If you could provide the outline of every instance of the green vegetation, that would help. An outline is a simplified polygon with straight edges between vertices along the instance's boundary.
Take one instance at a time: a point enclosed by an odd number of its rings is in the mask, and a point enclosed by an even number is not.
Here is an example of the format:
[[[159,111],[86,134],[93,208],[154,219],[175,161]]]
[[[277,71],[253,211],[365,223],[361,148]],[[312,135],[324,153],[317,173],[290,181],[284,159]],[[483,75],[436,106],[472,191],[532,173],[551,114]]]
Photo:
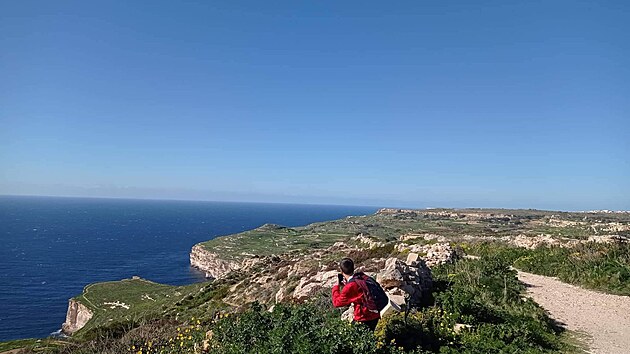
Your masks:
[[[508,262],[518,269],[537,274],[557,277],[566,282],[613,294],[630,296],[630,245],[626,243],[614,244],[605,244],[592,242],[579,244],[573,247],[539,247],[533,250],[508,246],[493,242],[486,242],[468,246],[466,250],[471,253],[483,256],[486,261],[493,259],[500,259]]]
[[[208,327],[214,332],[209,343],[213,353],[311,353],[315,352],[336,353],[399,353],[403,352],[424,353],[436,352],[447,353],[486,353],[513,352],[532,353],[557,352],[565,348],[560,339],[559,332],[541,308],[532,302],[521,298],[521,293],[524,289],[506,263],[498,261],[489,264],[481,261],[462,261],[454,265],[436,268],[436,281],[439,285],[434,293],[435,305],[410,314],[406,322],[402,313],[383,318],[374,336],[360,326],[351,325],[339,319],[339,310],[330,308],[330,298],[324,293],[313,303],[301,305],[277,305],[272,312],[257,304],[233,318],[229,317],[220,319]],[[457,323],[471,326],[458,332],[454,330]]]
[[[606,229],[610,223],[621,223],[627,225],[630,221],[630,214],[594,213],[575,213],[532,210],[486,209],[432,209],[393,213],[380,213],[364,216],[355,216],[293,228],[267,224],[256,229],[237,234],[217,238],[201,243],[203,247],[227,260],[241,260],[253,254],[260,256],[279,254],[304,253],[314,249],[326,248],[339,241],[352,243],[349,238],[361,233],[379,241],[393,241],[406,234],[434,234],[442,236],[452,241],[459,242],[463,236],[473,237],[497,238],[516,235],[533,236],[543,234],[570,239],[584,239],[590,236],[610,233]],[[615,232],[620,235],[630,235],[630,230]],[[408,242],[421,242],[417,240]]]
[[[242,353],[376,353],[393,353],[400,352],[394,345],[381,343],[365,328],[342,321],[339,317],[339,312],[330,308],[330,299],[322,296],[317,303],[293,306],[289,305],[278,305],[270,313],[256,303],[248,310],[234,318],[222,318],[212,326],[213,334],[210,344],[211,353],[233,354]]]
[[[200,292],[209,283],[201,283],[184,286],[173,286],[155,283],[147,280],[137,278],[110,282],[97,283],[86,286],[82,294],[74,299],[84,305],[94,313],[93,317],[82,329],[74,335],[78,337],[98,335],[92,329],[108,326],[112,327],[124,323],[130,323],[143,321],[149,318],[160,316],[168,309],[174,306],[188,296]]]
[[[472,326],[470,331],[463,331],[461,336],[453,338],[455,352],[479,353],[504,352],[551,352],[559,350],[562,346],[558,338],[558,331],[542,309],[535,303],[523,297],[524,287],[516,278],[516,272],[510,268],[508,263],[500,259],[484,259],[476,261],[463,261],[437,268],[434,274],[435,279],[446,288],[442,291],[437,291],[435,295],[437,307],[453,321]]]
[[[29,345],[34,345],[36,344],[38,340],[36,339],[18,339],[20,340],[15,340],[3,342],[0,342],[0,352],[2,352],[17,348],[21,348],[26,346]]]
[[[537,304],[521,297],[523,289],[506,261],[497,258],[493,262],[466,260],[436,268],[434,272],[436,287],[433,293],[434,301],[431,306],[410,313],[406,321],[403,313],[385,317],[379,324],[375,333],[370,333],[362,326],[350,324],[340,319],[340,310],[332,308],[328,292],[321,293],[310,303],[298,305],[277,304],[271,312],[257,302],[235,314],[215,312],[206,318],[168,316],[160,319],[145,319],[139,322],[131,320],[114,325],[110,324],[90,331],[99,335],[69,339],[63,347],[51,346],[45,352],[64,354],[103,353],[187,353],[200,352],[205,340],[210,353],[378,353],[552,353],[568,349],[561,340],[560,332]],[[218,287],[188,299],[188,305],[196,304],[200,295],[208,299],[221,293]],[[178,308],[186,307],[185,303],[179,303]],[[456,331],[456,324],[463,328]]]
[[[27,347],[27,352],[74,353],[199,353],[204,343],[212,353],[316,353],[548,353],[571,350],[566,335],[560,332],[537,304],[523,297],[524,288],[512,267],[539,274],[558,277],[567,282],[616,294],[630,295],[630,245],[584,242],[592,236],[629,234],[630,214],[586,213],[565,213],[525,210],[433,210],[429,211],[391,211],[292,228],[270,225],[227,237],[222,237],[200,244],[222,260],[240,260],[261,261],[254,265],[211,282],[184,286],[170,286],[139,279],[91,284],[75,299],[94,313],[92,319],[71,338],[15,341],[0,344],[0,350]],[[328,291],[304,304],[293,304],[292,293],[301,282],[319,273],[335,269],[339,258],[347,256],[366,266],[366,271],[377,272],[388,257],[406,258],[409,245],[434,243],[447,241],[456,249],[461,246],[467,254],[482,256],[480,260],[465,260],[433,268],[434,287],[430,306],[408,314],[395,314],[382,320],[374,336],[361,327],[341,321],[339,309],[332,309]],[[534,249],[516,248],[514,240],[535,240],[541,235],[565,246],[539,246]],[[268,311],[282,286],[285,302]],[[376,243],[369,246],[354,238],[358,233]],[[347,246],[327,249],[340,240]]]

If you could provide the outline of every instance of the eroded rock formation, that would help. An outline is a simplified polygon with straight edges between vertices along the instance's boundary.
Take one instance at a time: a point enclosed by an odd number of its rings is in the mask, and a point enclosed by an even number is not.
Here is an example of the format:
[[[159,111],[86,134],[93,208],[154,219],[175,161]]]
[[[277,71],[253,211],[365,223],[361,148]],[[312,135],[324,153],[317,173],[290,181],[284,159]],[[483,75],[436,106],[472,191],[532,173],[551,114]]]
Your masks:
[[[87,322],[91,319],[93,315],[92,311],[82,304],[74,299],[70,299],[67,312],[66,319],[62,326],[63,333],[70,335],[74,333],[84,327]]]
[[[206,272],[206,277],[215,278],[220,278],[232,271],[239,269],[241,265],[239,263],[222,259],[216,254],[209,251],[200,245],[195,245],[192,249],[190,255],[190,262],[192,266]]]

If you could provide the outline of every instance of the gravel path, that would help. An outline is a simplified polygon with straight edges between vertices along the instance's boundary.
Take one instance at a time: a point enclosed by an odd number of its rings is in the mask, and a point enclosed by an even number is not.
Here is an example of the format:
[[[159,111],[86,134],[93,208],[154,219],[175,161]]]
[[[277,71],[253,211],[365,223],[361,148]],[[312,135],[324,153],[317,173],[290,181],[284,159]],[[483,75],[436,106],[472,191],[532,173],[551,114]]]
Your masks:
[[[599,354],[630,353],[630,297],[605,294],[564,283],[556,278],[547,277],[519,271],[518,277],[528,288],[527,293],[539,304],[548,311],[551,317],[560,322],[569,330],[586,333],[591,337],[589,341],[590,352]]]

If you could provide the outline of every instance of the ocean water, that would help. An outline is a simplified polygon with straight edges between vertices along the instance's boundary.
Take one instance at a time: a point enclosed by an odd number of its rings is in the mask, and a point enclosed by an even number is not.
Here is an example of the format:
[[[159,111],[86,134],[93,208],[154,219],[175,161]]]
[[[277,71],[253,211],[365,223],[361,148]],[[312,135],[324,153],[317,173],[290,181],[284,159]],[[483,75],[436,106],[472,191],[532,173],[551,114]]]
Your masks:
[[[244,231],[268,223],[294,226],[340,218],[349,215],[363,215],[375,212],[375,208],[365,207],[244,203],[137,200],[0,196],[0,341],[21,338],[46,336],[59,329],[65,318],[68,299],[81,293],[84,286],[93,282],[124,279],[136,275],[156,282],[179,285],[205,280],[202,274],[190,268],[188,254],[194,244],[219,236]]]

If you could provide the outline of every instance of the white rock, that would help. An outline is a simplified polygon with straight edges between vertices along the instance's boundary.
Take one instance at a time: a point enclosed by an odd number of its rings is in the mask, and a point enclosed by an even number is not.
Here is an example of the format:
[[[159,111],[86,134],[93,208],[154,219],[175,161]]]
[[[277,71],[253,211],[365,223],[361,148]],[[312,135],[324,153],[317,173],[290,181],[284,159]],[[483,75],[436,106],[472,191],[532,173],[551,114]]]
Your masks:
[[[391,301],[390,300],[383,310],[382,309],[380,313],[381,317],[385,317],[387,315],[397,312],[401,312],[402,310],[400,306],[399,306],[395,303]]]

